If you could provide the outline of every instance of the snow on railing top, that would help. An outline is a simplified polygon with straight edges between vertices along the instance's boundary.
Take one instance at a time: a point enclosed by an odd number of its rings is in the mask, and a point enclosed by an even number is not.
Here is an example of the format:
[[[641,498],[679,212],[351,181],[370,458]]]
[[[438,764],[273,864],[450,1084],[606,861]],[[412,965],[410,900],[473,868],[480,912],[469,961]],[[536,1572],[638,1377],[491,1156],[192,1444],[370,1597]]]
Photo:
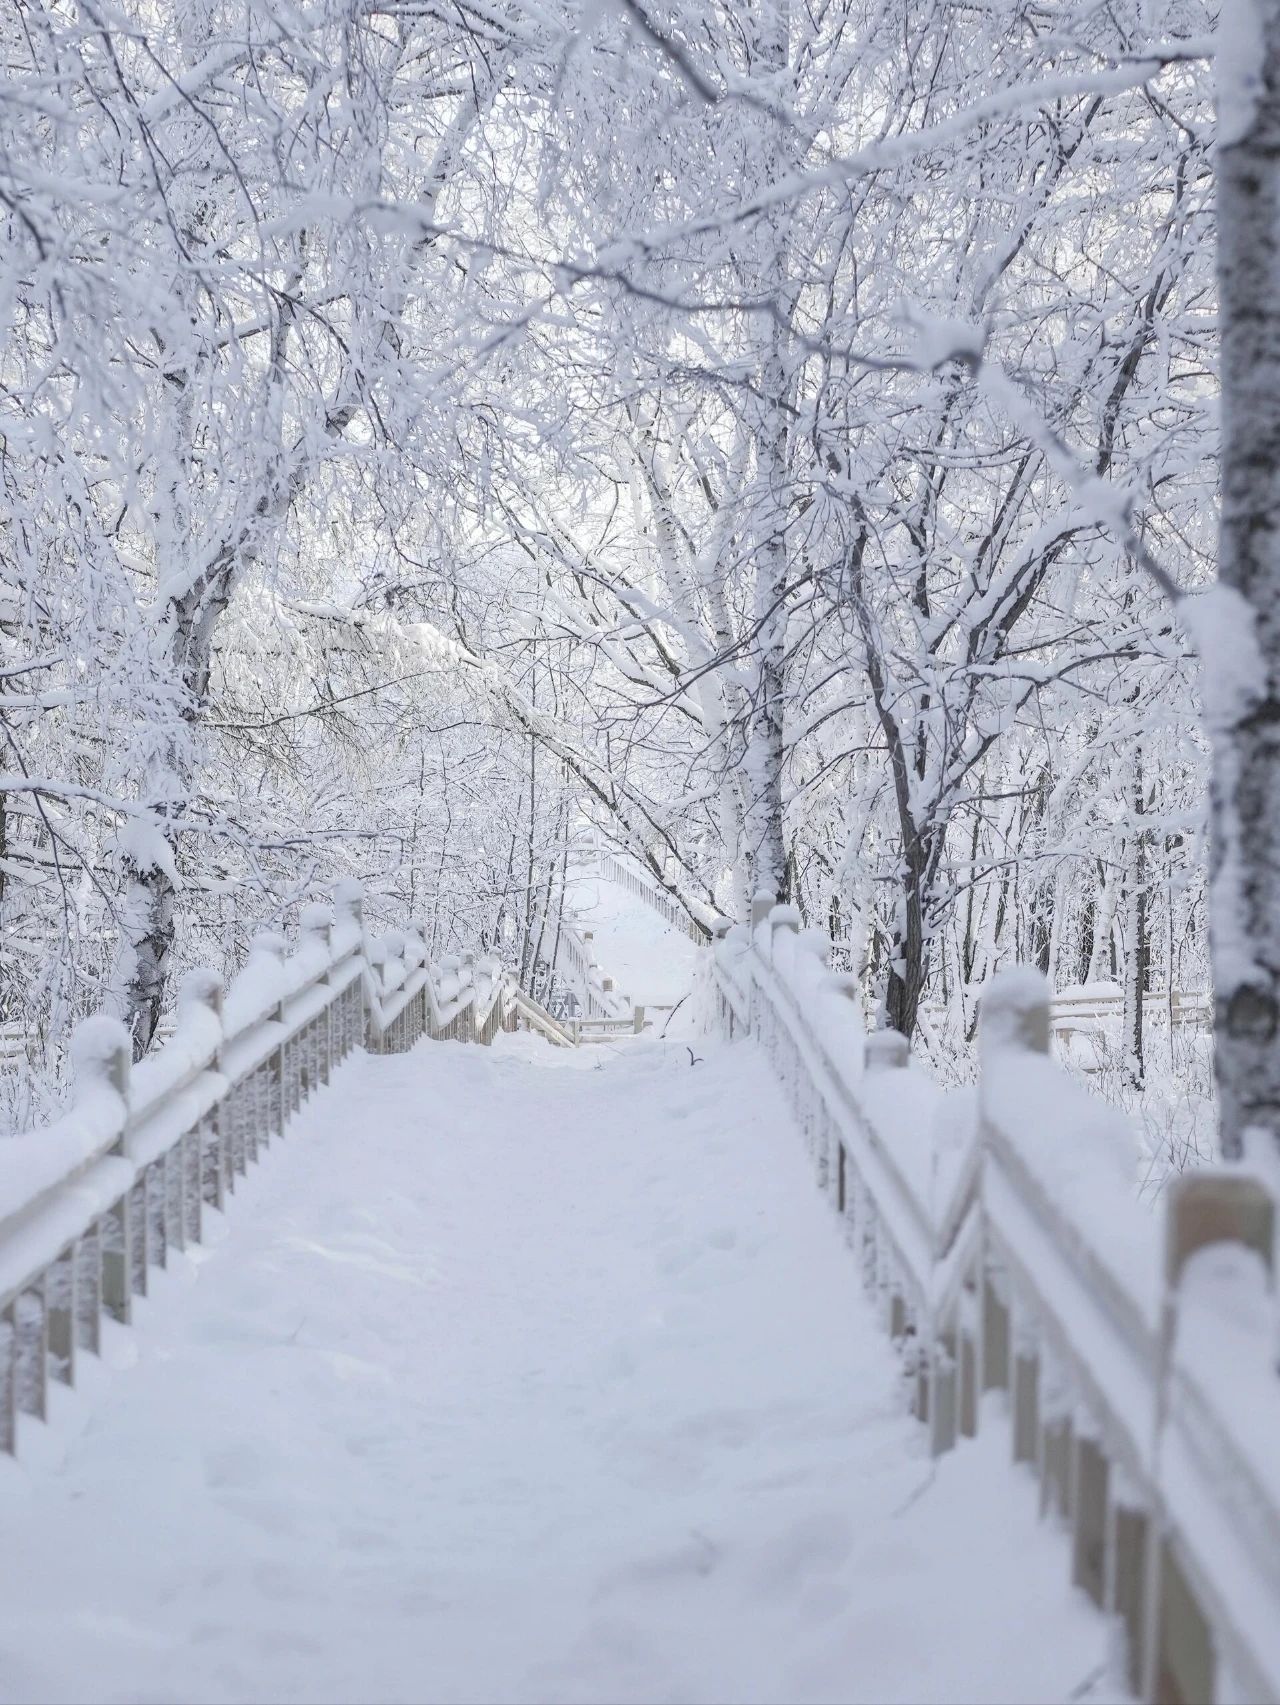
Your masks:
[[[127,1322],[133,1295],[145,1291],[147,1266],[164,1262],[168,1248],[199,1237],[204,1207],[220,1207],[248,1162],[353,1046],[364,1042],[376,1052],[402,1051],[423,1035],[488,1042],[498,1028],[526,1024],[557,1046],[574,1046],[575,1037],[523,991],[497,958],[466,954],[429,962],[423,934],[413,928],[372,938],[364,928],[359,887],[342,884],[331,908],[313,903],[303,910],[296,946],[271,931],[254,937],[245,965],[226,990],[213,972],[195,969],[181,985],[174,1031],[155,1053],[133,1066],[125,1027],[105,1015],[82,1022],[73,1037],[74,1097],[68,1112],[45,1128],[0,1141],[0,1450],[15,1448],[18,1413],[45,1414],[47,1378],[72,1379],[77,1350],[97,1348],[100,1311]]]
[[[750,924],[719,929],[709,958],[716,1015],[729,1034],[748,1033],[764,1044],[786,1088],[904,1358],[914,1403],[940,1451],[976,1430],[987,1391],[1011,1413],[1014,1457],[1039,1469],[1045,1502],[1073,1527],[1073,1578],[1119,1619],[1127,1637],[1130,1685],[1145,1698],[1280,1699],[1280,1386],[1275,1282],[1277,1218],[1274,1190],[1243,1167],[1205,1169],[1174,1180],[1156,1214],[1137,1199],[1141,1147],[1128,1121],[1061,1071],[1050,1058],[1050,993],[1044,977],[1028,967],[1001,972],[984,996],[977,1089],[945,1092],[910,1062],[905,1039],[884,1032],[864,1038],[849,979],[829,972],[825,938],[800,928],[797,913],[758,899]]]

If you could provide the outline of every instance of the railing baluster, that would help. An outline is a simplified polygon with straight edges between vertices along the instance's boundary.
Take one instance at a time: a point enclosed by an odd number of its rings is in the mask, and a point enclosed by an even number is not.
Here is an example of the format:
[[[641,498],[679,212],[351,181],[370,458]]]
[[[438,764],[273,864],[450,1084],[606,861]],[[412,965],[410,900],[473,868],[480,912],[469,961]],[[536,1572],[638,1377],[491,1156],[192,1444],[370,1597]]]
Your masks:
[[[145,1167],[142,1179],[147,1219],[147,1259],[149,1264],[163,1268],[167,1267],[166,1206],[166,1195],[164,1162],[162,1158]]]
[[[94,1221],[78,1241],[76,1248],[77,1273],[75,1295],[77,1348],[99,1354],[101,1339],[101,1317],[103,1305],[103,1260],[100,1222]]]
[[[1120,1620],[1125,1644],[1125,1678],[1132,1692],[1138,1695],[1143,1683],[1144,1630],[1147,1600],[1147,1566],[1149,1551],[1148,1515],[1131,1489],[1116,1487],[1117,1476],[1113,1471],[1110,1484],[1111,1550],[1107,1606]]]
[[[130,1215],[130,1200],[123,1195],[98,1222],[102,1248],[102,1310],[125,1327],[133,1317],[133,1288],[130,1281],[132,1263],[131,1250],[133,1222]]]
[[[1104,1604],[1106,1593],[1109,1465],[1097,1439],[1086,1435],[1077,1427],[1074,1437],[1073,1495],[1073,1582],[1082,1588],[1100,1609]]]
[[[205,1123],[201,1151],[201,1201],[220,1211],[224,1209],[226,1190],[225,1140],[222,1129],[227,1113],[226,1097],[211,1111]]]
[[[188,1244],[200,1241],[202,1237],[203,1177],[204,1156],[210,1129],[210,1116],[206,1116],[195,1128],[184,1137],[182,1147],[181,1190],[185,1240]]]
[[[36,1283],[24,1290],[15,1298],[12,1317],[16,1343],[15,1368],[17,1409],[21,1412],[42,1420],[47,1419],[48,1321],[44,1290],[45,1280],[43,1276]]]
[[[164,1205],[164,1225],[166,1246],[184,1251],[186,1244],[185,1194],[186,1159],[188,1135],[184,1134],[165,1155],[161,1162],[163,1177]]]
[[[125,1199],[125,1209],[129,1227],[129,1283],[134,1294],[145,1296],[147,1292],[149,1249],[149,1219],[145,1171],[129,1190]]]
[[[47,1312],[48,1364],[50,1376],[61,1383],[74,1384],[77,1329],[76,1302],[79,1242],[69,1246],[46,1271],[45,1298]]]
[[[11,1303],[0,1310],[0,1451],[10,1455],[16,1451],[17,1435],[17,1337],[14,1317],[15,1305]]]

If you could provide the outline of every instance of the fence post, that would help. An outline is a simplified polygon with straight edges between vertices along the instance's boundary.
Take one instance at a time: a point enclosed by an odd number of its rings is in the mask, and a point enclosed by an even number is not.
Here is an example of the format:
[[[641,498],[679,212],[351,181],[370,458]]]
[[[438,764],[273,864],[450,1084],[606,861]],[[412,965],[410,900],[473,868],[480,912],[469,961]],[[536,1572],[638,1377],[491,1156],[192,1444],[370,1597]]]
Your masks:
[[[896,1069],[905,1069],[909,1063],[909,1041],[902,1033],[892,1030],[870,1032],[865,1041],[865,1069],[869,1072]]]
[[[1011,1381],[1013,1420],[1013,1460],[1035,1466],[1038,1460],[1039,1444],[1039,1345],[1034,1323],[1026,1318],[1024,1311],[1015,1308],[1013,1320],[1013,1361]]]
[[[339,929],[353,929],[363,937],[363,912],[364,894],[362,884],[352,879],[343,879],[335,884],[333,891],[333,918],[335,927]]]
[[[1158,1430],[1164,1423],[1177,1317],[1179,1288],[1187,1262],[1203,1248],[1220,1243],[1241,1245],[1257,1254],[1274,1281],[1276,1204],[1265,1183],[1245,1172],[1210,1171],[1180,1175],[1168,1187],[1165,1235],[1165,1294],[1162,1318]],[[1149,1518],[1146,1525],[1145,1584],[1146,1588],[1143,1697],[1161,1699],[1212,1699],[1216,1664],[1212,1632],[1192,1585],[1179,1563],[1170,1541]]]
[[[235,1172],[245,1170],[239,1159],[240,1142],[234,1126],[239,1114],[238,1099],[233,1088],[218,1106],[215,1119],[220,1159],[218,1199],[217,1204],[221,1209],[227,1192],[234,1191]],[[283,978],[283,959],[288,945],[284,936],[273,930],[257,933],[251,940],[246,972],[253,967],[273,978],[276,987],[280,988]],[[297,1042],[290,1045],[281,1042],[273,1057],[279,1061],[278,1069],[281,1132],[300,1097],[295,1098],[290,1078],[297,1069]],[[275,1021],[283,1020],[283,1001],[277,1001],[268,1015]]]
[[[643,1005],[638,1005],[633,1007],[633,1029],[635,1034],[640,1034],[643,1030],[645,1026],[645,1009]]]
[[[329,907],[319,902],[312,902],[304,906],[299,916],[299,946],[303,949],[313,948],[318,950],[325,960],[326,968],[319,980],[327,983],[329,979],[330,963],[332,951],[331,944],[334,915]]]
[[[225,1095],[218,1099],[203,1120],[182,1139],[178,1149],[180,1161],[179,1224],[174,1241],[180,1247],[201,1240],[207,1143],[220,1167],[219,1120],[227,1101]],[[209,1025],[213,1043],[210,1065],[213,1072],[222,1073],[222,1060],[224,987],[220,976],[206,968],[195,968],[183,979],[178,998],[179,1019],[194,1020]]]
[[[462,957],[462,976],[464,988],[470,987],[472,994],[472,1000],[461,1015],[462,1019],[460,1040],[471,1042],[476,1041],[476,1001],[478,997],[475,975],[475,953],[467,950]]]
[[[121,1110],[121,1134],[111,1153],[124,1156],[127,1129],[129,1085],[132,1055],[128,1033],[118,1021],[107,1017],[93,1017],[81,1023],[75,1031],[71,1047],[77,1101],[105,1092],[119,1098]],[[127,1325],[131,1317],[131,1219],[127,1192],[102,1215],[100,1236],[102,1308],[113,1318]]]
[[[981,1001],[979,1101],[980,1140],[986,1145],[991,1127],[987,1111],[987,1077],[1000,1053],[1010,1051],[1048,1055],[1050,1042],[1050,989],[1047,979],[1034,967],[1014,966],[996,974]],[[976,1346],[977,1374],[974,1415],[982,1392],[993,1389],[1009,1391],[1011,1384],[1011,1301],[1007,1289],[1007,1276],[983,1238],[981,1292]]]
[[[1107,1590],[1110,1517],[1109,1487],[1110,1467],[1100,1441],[1086,1430],[1078,1417],[1074,1432],[1073,1495],[1073,1583],[1084,1590],[1099,1608],[1104,1608]]]
[[[357,946],[363,951],[364,937],[363,907],[364,893],[362,885],[354,879],[346,878],[338,881],[333,887],[333,927],[330,938],[332,943],[338,935],[354,934]],[[342,1024],[343,1035],[341,1046],[342,1058],[352,1048],[362,1045],[365,1038],[365,993],[362,977],[355,981],[355,994],[351,1001],[359,1004],[359,1013],[344,1013]]]
[[[802,922],[799,910],[794,905],[780,903],[772,906],[769,913],[768,944],[768,960],[773,963],[776,944],[780,932],[784,932],[791,937],[793,943],[798,940]]]
[[[1109,1475],[1108,1502],[1106,1609],[1119,1619],[1124,1636],[1126,1680],[1133,1695],[1142,1697],[1144,1662],[1144,1629],[1146,1624],[1147,1582],[1150,1547],[1149,1532],[1150,1516],[1137,1489],[1113,1466]]]
[[[102,1278],[98,1228],[92,1227],[70,1245],[48,1269],[44,1299],[48,1357],[54,1377],[67,1384],[74,1383],[76,1350],[82,1340],[95,1350],[98,1344],[97,1309],[100,1305]],[[123,1105],[122,1139],[113,1152],[123,1153],[123,1127],[127,1112],[128,1088],[132,1059],[127,1033],[112,1020],[91,1019],[77,1028],[72,1044],[77,1101],[103,1091],[120,1098]],[[82,1330],[81,1320],[85,1304],[92,1302],[96,1311],[91,1330]],[[83,1271],[88,1260],[98,1263],[96,1272]],[[124,1293],[126,1313],[130,1302],[127,1279]],[[125,1210],[122,1221],[127,1229],[128,1215]]]
[[[250,941],[249,952],[244,974],[252,973],[269,975],[278,993],[282,981],[283,959],[289,945],[284,935],[278,932],[268,930],[256,933]],[[283,1016],[283,1001],[278,999],[271,1004],[269,1016],[278,1022]]]
[[[752,896],[750,912],[750,930],[753,943],[764,958],[769,959],[771,943],[767,926],[775,901],[775,896],[765,890],[759,890]]]

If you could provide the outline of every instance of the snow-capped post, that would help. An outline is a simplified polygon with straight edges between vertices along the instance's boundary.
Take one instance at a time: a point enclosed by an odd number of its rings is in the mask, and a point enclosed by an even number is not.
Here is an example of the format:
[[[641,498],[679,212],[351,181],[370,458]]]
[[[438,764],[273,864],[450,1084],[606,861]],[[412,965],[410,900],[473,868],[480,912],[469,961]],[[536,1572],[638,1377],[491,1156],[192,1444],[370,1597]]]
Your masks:
[[[224,992],[222,980],[217,973],[207,967],[195,967],[185,975],[179,990],[177,1001],[179,1028],[183,1030],[199,1028],[200,1039],[209,1046],[213,1070],[221,1070],[220,1054],[223,1029],[223,1008]]]
[[[324,961],[326,968],[320,980],[328,982],[332,949],[332,938],[334,915],[329,907],[319,902],[312,902],[303,907],[299,920],[299,946],[305,950],[314,950]]]
[[[637,1005],[633,1007],[633,1029],[635,1034],[641,1034],[645,1026],[645,1009],[643,1005]]]
[[[1049,1053],[1051,991],[1046,977],[1034,966],[1018,965],[997,972],[982,996],[980,1037],[983,1073],[1005,1048],[1021,1049],[1041,1054]]]
[[[225,1102],[220,1099],[197,1126],[185,1133],[175,1151],[178,1170],[178,1210],[171,1230],[177,1247],[185,1248],[188,1242],[199,1242],[203,1233],[203,1183],[207,1142],[217,1147],[218,1124]],[[179,1031],[208,1052],[209,1069],[220,1074],[223,1070],[222,1047],[224,1035],[224,985],[220,975],[206,967],[195,967],[184,976],[178,995]]]
[[[983,994],[980,1012],[980,1070],[978,1092],[980,1136],[985,1143],[991,1127],[987,1109],[991,1075],[999,1072],[1002,1057],[1024,1053],[1048,1056],[1050,1045],[1050,986],[1045,975],[1033,966],[1019,965],[998,971]],[[989,1389],[1009,1390],[1011,1379],[1011,1328],[1007,1273],[988,1255],[983,1263],[980,1317],[977,1324],[977,1396]],[[968,1407],[962,1389],[961,1411]]]
[[[768,921],[777,898],[766,890],[759,890],[752,896],[750,916],[750,929],[753,943],[764,958],[768,960],[770,944],[769,940]]]
[[[1179,1175],[1167,1186],[1165,1277],[1171,1298],[1174,1294],[1187,1261],[1201,1248],[1214,1243],[1237,1243],[1257,1253],[1274,1277],[1276,1204],[1264,1182],[1241,1172],[1207,1171]]]
[[[128,1031],[118,1020],[105,1016],[95,1016],[82,1021],[75,1029],[70,1045],[75,1085],[75,1100],[78,1105],[95,1098],[105,1090],[115,1095],[127,1106],[132,1058]],[[122,1133],[124,1121],[124,1110],[122,1106]]]
[[[284,976],[283,965],[288,943],[283,935],[274,931],[263,931],[254,935],[250,943],[248,958],[242,976],[260,993],[270,993],[276,997],[268,1005],[266,1016],[277,1021],[283,1018],[282,989]]]
[[[281,996],[284,977],[283,962],[288,943],[282,934],[265,930],[252,937],[247,963],[240,977],[259,990],[264,988]],[[296,1059],[296,1051],[281,1044],[271,1054],[271,1067],[279,1113],[278,1130],[282,1132],[289,1112],[296,1104],[289,1081],[288,1064]],[[230,1149],[225,1141],[222,1145],[224,1167],[217,1205],[222,1206],[221,1196],[230,1173]],[[278,997],[263,1015],[275,1021],[283,1021],[283,999]],[[220,1109],[219,1120],[224,1116]]]
[[[802,920],[798,907],[787,903],[778,903],[771,908],[766,933],[767,947],[765,956],[769,961],[785,971],[794,966],[794,946],[801,928]]]
[[[366,1002],[368,1013],[367,1034],[369,1051],[376,1053],[385,1052],[385,1040],[381,1019],[381,1003],[385,988],[385,971],[387,960],[387,945],[384,936],[370,938],[366,937],[365,954],[368,971],[367,980],[368,997]]]
[[[352,931],[358,941],[363,936],[363,915],[364,893],[362,885],[354,879],[344,878],[335,884],[333,892],[333,909],[335,930],[344,934]]]
[[[799,944],[818,961],[819,965],[826,969],[830,968],[832,941],[826,930],[812,927],[799,930]]]
[[[130,1037],[124,1025],[111,1017],[95,1016],[80,1023],[73,1034],[71,1049],[77,1107],[111,1096],[118,1101],[119,1136],[111,1152],[121,1155],[125,1152],[132,1053]],[[127,1192],[102,1214],[99,1225],[102,1309],[124,1325],[130,1322],[132,1287],[131,1219]]]
[[[475,956],[473,951],[465,951],[462,957],[462,973],[464,985],[464,993],[469,990],[471,997],[461,1016],[460,1039],[471,1042],[477,1041],[476,1006],[478,995],[475,973]]]
[[[910,1048],[908,1039],[900,1032],[892,1030],[872,1031],[865,1039],[865,1064],[867,1072],[904,1069],[909,1065]]]
[[[1158,1434],[1164,1428],[1170,1409],[1175,1341],[1185,1268],[1202,1250],[1222,1245],[1222,1272],[1209,1275],[1215,1289],[1226,1285],[1232,1311],[1247,1319],[1251,1303],[1250,1286],[1266,1283],[1274,1296],[1276,1277],[1276,1200],[1268,1183],[1241,1170],[1207,1170],[1181,1175],[1170,1182],[1166,1192],[1164,1301],[1162,1308],[1156,1412]],[[1147,1538],[1143,1559],[1130,1565],[1140,1588],[1145,1588],[1141,1618],[1143,1663],[1131,1666],[1131,1680],[1139,1680],[1143,1697],[1190,1699],[1219,1697],[1218,1660],[1212,1628],[1194,1582],[1159,1535],[1149,1533],[1149,1521],[1138,1531]],[[1259,1257],[1264,1273],[1259,1273],[1257,1263],[1233,1263],[1231,1246]],[[1215,1299],[1222,1308],[1226,1296]]]

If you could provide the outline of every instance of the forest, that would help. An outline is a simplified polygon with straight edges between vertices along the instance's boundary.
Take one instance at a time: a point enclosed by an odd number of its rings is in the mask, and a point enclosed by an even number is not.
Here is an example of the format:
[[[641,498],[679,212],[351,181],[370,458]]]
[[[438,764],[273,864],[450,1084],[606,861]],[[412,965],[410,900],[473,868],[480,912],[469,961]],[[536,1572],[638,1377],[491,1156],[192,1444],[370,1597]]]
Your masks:
[[[0,1701],[374,1702],[1280,1705],[1280,0],[0,0]]]
[[[573,849],[604,845],[636,861],[698,927],[745,916],[755,892],[792,902],[858,983],[867,1016],[902,1032],[944,1082],[971,1076],[980,994],[1000,964],[1037,963],[1061,994],[1102,998],[1116,1017],[1070,1063],[1146,1121],[1151,1144],[1172,1166],[1214,1152],[1208,786],[1214,737],[1258,709],[1258,641],[1217,575],[1221,398],[1216,155],[1245,157],[1267,5],[1227,29],[1201,1],[755,0],[741,7],[690,0],[15,1],[3,9],[0,475],[0,1008],[5,1126],[20,1130],[59,1106],[73,1024],[104,1006],[124,1016],[140,1058],[161,1033],[186,966],[239,964],[255,931],[280,927],[337,878],[362,879],[370,918],[419,918],[436,953],[479,940],[550,997]],[[1231,781],[1223,765],[1222,866],[1234,873]],[[1206,720],[1199,654],[1210,650],[1224,675]],[[1255,347],[1239,381],[1268,389]]]

